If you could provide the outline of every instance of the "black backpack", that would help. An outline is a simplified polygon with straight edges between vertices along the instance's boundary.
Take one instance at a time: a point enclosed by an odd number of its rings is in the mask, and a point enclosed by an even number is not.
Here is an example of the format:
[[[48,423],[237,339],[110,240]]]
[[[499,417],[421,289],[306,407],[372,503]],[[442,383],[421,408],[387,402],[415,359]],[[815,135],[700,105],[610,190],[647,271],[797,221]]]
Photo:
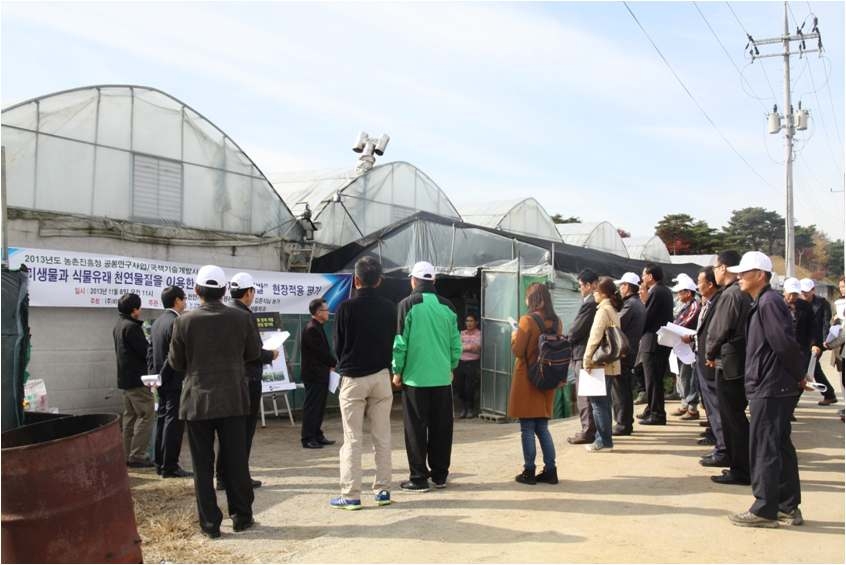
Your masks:
[[[528,367],[528,376],[531,383],[540,390],[549,390],[557,388],[562,382],[566,382],[570,360],[572,355],[572,347],[568,337],[557,333],[557,324],[551,331],[545,328],[544,320],[538,314],[532,313],[531,316],[542,332],[538,339],[538,348],[539,352],[537,361]]]

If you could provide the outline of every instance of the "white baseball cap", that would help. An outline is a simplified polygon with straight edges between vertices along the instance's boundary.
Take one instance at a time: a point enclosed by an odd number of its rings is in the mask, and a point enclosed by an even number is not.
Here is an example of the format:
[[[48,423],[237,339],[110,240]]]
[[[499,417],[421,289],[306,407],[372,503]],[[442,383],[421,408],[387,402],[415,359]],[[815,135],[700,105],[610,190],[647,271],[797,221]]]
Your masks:
[[[802,292],[809,292],[815,289],[815,283],[812,279],[808,278],[804,278],[799,281],[800,287]]]
[[[679,276],[677,280],[677,284],[671,288],[672,292],[679,292],[683,290],[688,290],[692,292],[697,292],[698,288],[697,286],[689,276],[685,275],[683,276]]]
[[[418,279],[430,281],[435,281],[435,268],[431,263],[424,261],[416,262],[409,276]]]
[[[636,286],[640,286],[640,277],[636,273],[632,272],[625,272],[619,280],[614,281],[617,286],[623,283],[627,283]]]
[[[239,272],[233,276],[230,282],[230,290],[243,290],[255,287],[254,281],[250,274],[243,272]]]
[[[772,263],[769,257],[765,254],[759,251],[751,251],[744,253],[739,264],[739,265],[726,268],[729,272],[737,274],[747,272],[753,270],[759,270],[772,273]]]
[[[794,277],[788,277],[783,282],[783,291],[786,293],[799,293],[801,290],[800,281]]]
[[[206,265],[201,267],[196,278],[196,283],[197,285],[209,288],[226,288],[226,277],[224,271],[219,267],[215,265]]]
[[[673,282],[675,282],[679,283],[683,281],[693,281],[693,280],[690,276],[685,273],[680,273],[678,276],[673,279],[672,278]]]

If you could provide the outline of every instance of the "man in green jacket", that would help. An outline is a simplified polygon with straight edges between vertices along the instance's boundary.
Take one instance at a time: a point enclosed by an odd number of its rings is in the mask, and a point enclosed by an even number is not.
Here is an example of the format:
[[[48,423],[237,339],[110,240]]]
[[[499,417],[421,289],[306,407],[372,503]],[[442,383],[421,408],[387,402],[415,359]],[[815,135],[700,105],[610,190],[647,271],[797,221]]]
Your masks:
[[[417,262],[411,272],[412,294],[400,303],[398,309],[398,326],[393,348],[393,381],[396,387],[402,386],[403,396],[405,442],[410,471],[410,479],[400,485],[403,490],[422,492],[429,491],[429,476],[437,488],[445,488],[450,464],[453,428],[452,371],[458,364],[462,348],[455,309],[450,301],[437,295],[434,287],[435,269],[429,262]]]

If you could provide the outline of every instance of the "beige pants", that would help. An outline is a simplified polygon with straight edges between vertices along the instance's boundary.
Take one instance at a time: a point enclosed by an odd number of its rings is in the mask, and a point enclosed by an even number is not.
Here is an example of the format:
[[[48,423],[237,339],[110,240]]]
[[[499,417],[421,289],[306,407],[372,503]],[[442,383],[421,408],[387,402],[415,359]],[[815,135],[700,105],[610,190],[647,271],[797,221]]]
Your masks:
[[[359,500],[361,493],[362,472],[361,467],[362,447],[364,436],[363,424],[366,416],[375,454],[376,475],[372,487],[373,491],[390,490],[392,472],[391,453],[391,428],[390,417],[393,395],[390,382],[390,374],[387,369],[371,375],[355,378],[343,376],[340,387],[339,400],[343,425],[344,441],[340,451],[340,484],[342,497]]]
[[[125,453],[127,461],[137,461],[149,460],[148,451],[152,437],[152,433],[155,415],[154,406],[154,397],[152,391],[145,386],[123,390],[124,405],[123,424],[123,438]]]

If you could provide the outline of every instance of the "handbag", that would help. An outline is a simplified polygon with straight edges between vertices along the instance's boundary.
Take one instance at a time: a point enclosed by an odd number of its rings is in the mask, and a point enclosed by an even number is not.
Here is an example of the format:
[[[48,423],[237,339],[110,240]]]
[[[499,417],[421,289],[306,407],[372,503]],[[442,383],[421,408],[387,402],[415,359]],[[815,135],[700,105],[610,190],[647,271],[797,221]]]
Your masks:
[[[594,352],[592,358],[593,364],[602,365],[613,363],[626,355],[629,350],[629,346],[628,339],[618,326],[609,326],[605,330],[602,340],[597,348]]]

